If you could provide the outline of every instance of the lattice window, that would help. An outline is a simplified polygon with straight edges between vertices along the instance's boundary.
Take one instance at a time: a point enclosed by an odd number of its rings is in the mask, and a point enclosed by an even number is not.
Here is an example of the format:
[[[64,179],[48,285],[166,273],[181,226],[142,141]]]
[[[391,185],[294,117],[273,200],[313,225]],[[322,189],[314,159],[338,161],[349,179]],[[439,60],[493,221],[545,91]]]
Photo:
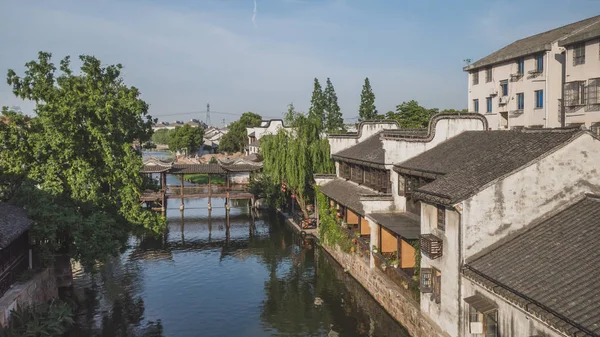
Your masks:
[[[442,239],[441,239],[436,236],[432,234],[422,234],[420,237],[420,248],[422,253],[426,256],[431,259],[436,259],[442,256],[443,250],[443,243]]]
[[[572,107],[581,105],[585,105],[585,81],[575,81],[566,83],[565,84],[565,88],[564,93],[565,91],[564,103],[566,107]]]
[[[353,165],[351,171],[351,180],[357,183],[362,184],[364,181],[364,171],[362,166],[358,165]]]
[[[420,271],[420,289],[422,293],[432,293],[433,291],[433,286],[432,282],[433,276],[433,269],[431,268],[421,268]]]
[[[593,133],[598,136],[600,136],[600,123],[595,123],[591,125],[590,130]]]
[[[475,70],[472,74],[472,83],[473,85],[477,85],[479,82],[479,70]]]
[[[487,68],[485,74],[486,72],[486,83],[492,81],[492,68]]]
[[[342,178],[346,179],[350,179],[351,177],[351,166],[344,162],[340,162],[340,174]]]
[[[586,111],[600,111],[600,78],[596,78],[588,80],[586,103],[587,101]]]
[[[431,300],[435,300],[434,301],[439,304],[441,301],[441,272],[433,268],[432,277],[432,282],[433,294],[432,292]]]
[[[443,206],[438,206],[437,209],[437,226],[439,230],[445,231],[446,222],[445,219],[445,207]]]
[[[585,43],[581,43],[581,44],[576,45],[573,50],[573,65],[575,66],[583,64],[585,64]]]

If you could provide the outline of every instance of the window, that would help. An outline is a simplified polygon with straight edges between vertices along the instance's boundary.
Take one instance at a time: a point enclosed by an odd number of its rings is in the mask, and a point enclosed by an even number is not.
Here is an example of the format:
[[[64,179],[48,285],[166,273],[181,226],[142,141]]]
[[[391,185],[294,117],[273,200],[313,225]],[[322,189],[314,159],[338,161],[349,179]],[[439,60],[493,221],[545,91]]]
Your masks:
[[[351,166],[344,162],[340,162],[340,176],[345,179],[350,179],[351,177]]]
[[[432,293],[433,291],[432,281],[433,273],[433,269],[431,268],[421,268],[420,273],[420,289],[422,293]]]
[[[576,45],[573,50],[573,64],[574,66],[578,65],[585,64],[585,43],[581,43],[581,44]]]
[[[598,136],[600,136],[600,123],[595,123],[591,125],[590,130],[592,133]]]
[[[441,303],[441,272],[434,268],[421,268],[420,273],[420,289],[422,293],[431,293],[431,300],[437,303]]]
[[[508,80],[502,80],[500,83],[501,88],[502,96],[508,96]]]
[[[524,108],[524,93],[517,93],[517,109],[519,110],[523,110]]]
[[[487,113],[491,113],[492,111],[492,97],[487,97],[486,100],[486,111]]]
[[[445,231],[445,207],[441,206],[438,206],[437,209],[437,228],[440,230]]]
[[[498,337],[498,327],[497,310],[485,313],[485,314],[478,311],[471,305],[469,307],[469,332],[472,334],[477,334],[481,335],[485,337]]]
[[[472,73],[472,83],[473,85],[477,85],[479,82],[479,71],[477,70]]]
[[[473,109],[475,113],[478,113],[479,111],[479,101],[478,99],[474,99],[473,102]]]
[[[543,72],[544,68],[544,54],[538,54],[540,55],[536,56],[536,68],[537,72]]]
[[[400,196],[404,196],[405,194],[405,181],[404,177],[399,174],[398,175],[398,195]]]
[[[521,58],[517,60],[517,72],[520,74],[524,74],[524,58]]]
[[[570,107],[582,105],[585,105],[586,100],[585,99],[585,81],[576,81],[565,83],[565,89],[564,87],[565,96],[564,98],[565,106]]]
[[[587,105],[586,107],[586,111],[600,111],[600,78],[596,78],[588,80],[586,101]]]
[[[543,108],[543,90],[538,90],[536,91],[535,92],[535,100],[536,98],[535,108]]]
[[[492,81],[492,68],[487,68],[486,71],[486,83]]]

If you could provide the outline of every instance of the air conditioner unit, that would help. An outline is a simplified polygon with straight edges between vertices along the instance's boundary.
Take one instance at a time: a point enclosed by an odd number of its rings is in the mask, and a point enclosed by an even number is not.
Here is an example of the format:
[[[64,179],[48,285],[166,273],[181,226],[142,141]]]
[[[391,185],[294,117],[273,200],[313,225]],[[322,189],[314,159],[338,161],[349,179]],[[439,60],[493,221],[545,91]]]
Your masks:
[[[473,334],[483,334],[483,322],[470,322],[470,333]]]
[[[498,94],[498,90],[494,89],[493,88],[490,92],[490,96],[497,96]]]
[[[505,97],[500,97],[499,100],[499,105],[505,105],[507,104],[509,99],[508,98],[507,96],[503,96]]]

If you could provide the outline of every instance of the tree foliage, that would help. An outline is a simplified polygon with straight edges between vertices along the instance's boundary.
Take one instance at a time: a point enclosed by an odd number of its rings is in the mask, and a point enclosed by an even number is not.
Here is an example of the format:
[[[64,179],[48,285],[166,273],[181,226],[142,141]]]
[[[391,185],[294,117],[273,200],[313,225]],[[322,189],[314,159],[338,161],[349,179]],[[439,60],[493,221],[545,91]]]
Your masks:
[[[368,76],[364,82],[363,88],[361,94],[361,101],[359,109],[359,121],[370,120],[374,120],[378,118],[378,113],[376,109],[375,102],[375,95],[372,90]]]
[[[177,127],[170,132],[168,136],[169,140],[168,144],[170,151],[177,151],[184,150],[186,154],[190,155],[199,151],[203,144],[204,129],[201,127],[193,127],[187,124],[182,127]]]
[[[170,135],[172,134],[172,130],[166,129],[161,129],[154,131],[154,132],[151,139],[156,144],[168,145],[170,140]]]
[[[412,100],[396,106],[396,111],[391,113],[391,111],[386,114],[386,118],[396,120],[402,128],[424,128],[428,126],[431,117],[438,112],[438,109],[427,109],[419,105],[417,101]]]
[[[326,104],[324,95],[319,81],[316,77],[314,80],[314,85],[308,116],[311,120],[319,121],[318,126],[320,131],[326,128],[326,119],[325,108]],[[292,122],[289,120],[288,124]]]
[[[248,144],[248,136],[246,128],[259,126],[262,120],[261,116],[252,112],[245,112],[240,118],[240,119],[230,124],[228,132],[221,139],[219,145],[219,151],[231,153],[239,152],[243,152]]]
[[[310,117],[304,114],[293,111],[293,106],[290,106],[287,116],[293,116],[290,124],[292,132],[281,128],[277,134],[261,137],[260,152],[264,159],[263,164],[263,174],[270,179],[273,184],[280,184],[284,181],[290,192],[294,194],[305,215],[308,216],[307,205],[314,198],[313,182],[314,184],[313,173],[330,173],[334,171],[333,163],[330,158],[330,151],[329,144],[326,138],[321,138],[320,123],[316,116]]]
[[[342,114],[339,107],[338,103],[338,99],[334,88],[330,78],[327,78],[326,88],[323,93],[323,99],[325,103],[325,118],[326,116],[325,129],[330,133],[340,132],[344,130],[344,124]]]
[[[120,75],[121,65],[102,66],[100,60],[90,56],[81,56],[81,72],[77,75],[71,70],[69,56],[60,61],[60,73],[52,63],[50,53],[40,52],[37,60],[26,63],[24,77],[19,77],[13,69],[8,71],[7,81],[16,97],[35,102],[35,117],[30,118],[4,107],[1,111],[7,122],[0,124],[0,175],[5,176],[1,185],[3,199],[12,198],[14,203],[26,206],[29,214],[35,222],[33,233],[52,250],[67,247],[74,257],[90,262],[115,253],[122,246],[121,235],[130,223],[156,229],[164,227],[164,219],[142,209],[139,199],[146,183],[139,173],[142,164],[142,156],[131,147],[134,141],[144,142],[150,140],[152,120],[147,113],[148,105],[141,99],[138,89],[125,85]]]

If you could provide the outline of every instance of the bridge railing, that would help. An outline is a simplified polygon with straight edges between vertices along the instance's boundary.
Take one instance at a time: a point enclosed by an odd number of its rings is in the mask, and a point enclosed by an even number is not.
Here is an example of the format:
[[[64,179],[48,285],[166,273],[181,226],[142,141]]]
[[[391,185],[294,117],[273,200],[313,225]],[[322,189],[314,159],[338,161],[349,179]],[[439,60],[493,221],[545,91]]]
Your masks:
[[[167,194],[172,195],[180,195],[183,193],[184,195],[195,194],[206,194],[210,191],[215,194],[228,193],[226,192],[235,193],[248,192],[249,190],[248,185],[242,185],[236,184],[228,187],[221,185],[214,185],[210,187],[210,190],[208,185],[196,186],[184,186],[182,191],[181,186],[173,185],[169,185],[167,188]]]

